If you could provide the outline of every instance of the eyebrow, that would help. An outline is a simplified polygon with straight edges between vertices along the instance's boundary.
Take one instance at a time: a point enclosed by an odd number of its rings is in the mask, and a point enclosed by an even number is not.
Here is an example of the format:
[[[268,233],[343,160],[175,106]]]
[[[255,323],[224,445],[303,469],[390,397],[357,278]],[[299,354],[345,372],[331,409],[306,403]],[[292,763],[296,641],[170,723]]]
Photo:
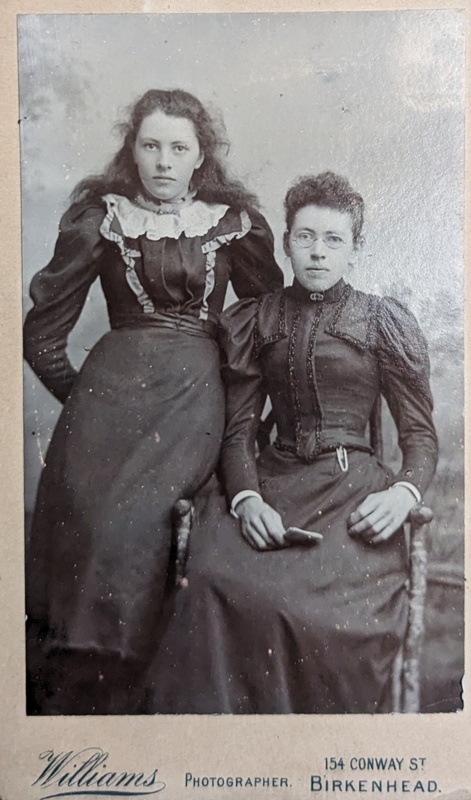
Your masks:
[[[187,144],[190,140],[191,137],[182,137],[180,138],[172,141],[171,144],[176,144],[183,143]],[[146,141],[148,141],[156,143],[160,143],[160,140],[157,139],[151,136],[142,136],[141,138]]]
[[[329,230],[331,229],[322,232],[325,234],[333,234],[341,236],[345,235],[345,232],[335,229]],[[316,233],[318,232],[314,229],[307,226],[303,226],[297,230],[300,232],[306,231],[312,233]]]

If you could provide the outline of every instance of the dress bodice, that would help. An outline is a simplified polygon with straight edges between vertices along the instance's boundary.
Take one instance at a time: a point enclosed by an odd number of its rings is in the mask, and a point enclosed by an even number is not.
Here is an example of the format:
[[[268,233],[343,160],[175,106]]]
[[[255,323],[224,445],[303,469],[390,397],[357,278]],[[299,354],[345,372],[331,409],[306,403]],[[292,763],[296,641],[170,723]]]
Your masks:
[[[338,447],[368,448],[367,427],[375,401],[381,394],[386,398],[397,427],[404,459],[399,479],[407,480],[424,489],[433,473],[436,459],[436,435],[432,420],[432,399],[429,386],[429,365],[426,342],[413,316],[396,300],[363,294],[341,281],[324,293],[310,293],[296,282],[293,286],[257,301],[241,301],[223,314],[221,322],[222,340],[226,355],[224,373],[228,388],[228,421],[224,454],[231,496],[244,489],[258,489],[246,480],[256,482],[254,442],[265,391],[270,397],[277,428],[276,446],[307,462],[326,450]]]
[[[265,385],[271,400],[277,427],[277,446],[294,452],[307,461],[327,447],[342,445],[368,446],[366,430],[374,402],[380,390],[380,372],[378,360],[371,349],[354,345],[349,341],[334,334],[333,330],[340,307],[345,305],[349,289],[343,284],[328,292],[322,294],[312,293],[319,298],[314,300],[293,288],[284,293],[282,313],[285,321],[286,336],[260,347],[259,362]]]
[[[159,214],[154,210],[138,207],[126,198],[108,194],[104,199],[107,207],[107,214],[101,222],[99,230],[103,241],[112,243],[112,248],[107,247],[106,264],[100,271],[100,278],[108,305],[111,327],[129,324],[146,324],[156,313],[187,315],[203,322],[215,322],[222,308],[229,279],[234,281],[240,296],[260,294],[259,287],[262,251],[265,245],[267,258],[273,258],[269,232],[263,219],[254,212],[252,219],[246,211],[237,213],[226,205],[196,201],[178,211]]]
[[[183,327],[189,334],[213,335],[230,280],[238,297],[253,297],[282,287],[282,273],[274,260],[272,234],[263,216],[254,210],[237,212],[225,204],[210,204],[196,200],[176,213],[161,213],[117,195],[107,195],[95,202],[80,202],[72,206],[61,219],[59,236],[51,262],[33,278],[30,291],[34,304],[26,319],[24,333],[25,357],[50,391],[63,401],[68,394],[76,374],[66,355],[67,339],[81,312],[91,284],[99,277],[105,296],[111,328],[145,326]]]

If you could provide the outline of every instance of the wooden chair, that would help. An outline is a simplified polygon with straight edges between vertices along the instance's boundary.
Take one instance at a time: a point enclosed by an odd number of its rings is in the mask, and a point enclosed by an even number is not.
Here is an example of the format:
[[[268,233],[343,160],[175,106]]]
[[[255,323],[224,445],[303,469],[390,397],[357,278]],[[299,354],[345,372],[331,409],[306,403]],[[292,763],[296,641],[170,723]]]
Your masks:
[[[395,660],[392,675],[392,711],[399,713],[416,713],[420,711],[420,660],[424,631],[424,621],[427,583],[427,547],[426,542],[427,528],[433,517],[432,511],[419,503],[412,508],[405,526],[405,532],[409,555],[409,566],[408,587],[409,601],[407,625],[404,640]],[[188,584],[186,577],[186,565],[188,554],[191,527],[194,511],[192,501],[181,498],[174,506],[174,528],[176,559],[176,585],[184,589]],[[381,408],[381,398],[378,398],[371,415],[369,425],[370,445],[379,461],[383,461],[383,446]],[[270,411],[261,422],[257,439],[260,450],[270,442],[273,433],[274,419]]]
[[[424,618],[427,582],[427,555],[426,535],[427,527],[433,517],[432,511],[425,506],[417,505],[410,512],[406,528],[409,547],[409,603],[406,635],[395,661],[392,678],[392,704],[394,712],[415,713],[420,712],[420,660],[424,631]]]
[[[433,520],[433,513],[428,507],[418,504],[412,508],[405,526],[405,532],[409,553],[409,573],[408,584],[409,602],[407,626],[405,637],[394,664],[392,678],[392,708],[394,712],[415,713],[420,712],[420,661],[424,632],[424,621],[427,583],[427,563],[428,557],[426,540],[428,524]],[[378,460],[383,461],[382,409],[381,397],[378,397],[372,411],[369,424],[370,444]]]

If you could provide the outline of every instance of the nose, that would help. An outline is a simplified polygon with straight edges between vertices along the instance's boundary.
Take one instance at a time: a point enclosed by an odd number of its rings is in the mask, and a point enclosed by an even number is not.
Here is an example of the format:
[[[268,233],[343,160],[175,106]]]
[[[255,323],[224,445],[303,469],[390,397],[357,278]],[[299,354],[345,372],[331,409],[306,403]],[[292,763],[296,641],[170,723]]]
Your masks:
[[[310,252],[311,258],[314,260],[325,259],[325,246],[323,240],[317,237],[314,241],[311,247]]]
[[[170,151],[162,147],[158,152],[156,159],[156,164],[158,169],[164,172],[172,168],[172,162],[171,155]]]

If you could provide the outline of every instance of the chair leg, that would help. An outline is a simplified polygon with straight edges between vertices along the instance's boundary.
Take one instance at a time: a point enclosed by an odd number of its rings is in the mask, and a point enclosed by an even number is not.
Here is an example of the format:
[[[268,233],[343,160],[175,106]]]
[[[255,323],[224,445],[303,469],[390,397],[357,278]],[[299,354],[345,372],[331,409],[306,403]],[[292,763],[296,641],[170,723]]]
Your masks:
[[[420,659],[424,630],[424,620],[427,579],[427,559],[426,536],[427,526],[433,517],[431,510],[417,505],[412,511],[409,518],[410,530],[410,577],[408,622],[406,635],[400,656],[402,663],[400,691],[396,688],[397,697],[393,697],[393,703],[396,702],[398,707],[394,709],[406,713],[416,713],[420,711]]]
[[[399,650],[393,663],[392,676],[392,710],[394,713],[398,713],[402,711],[402,693],[403,695],[402,687],[403,665],[404,646],[402,645]]]

